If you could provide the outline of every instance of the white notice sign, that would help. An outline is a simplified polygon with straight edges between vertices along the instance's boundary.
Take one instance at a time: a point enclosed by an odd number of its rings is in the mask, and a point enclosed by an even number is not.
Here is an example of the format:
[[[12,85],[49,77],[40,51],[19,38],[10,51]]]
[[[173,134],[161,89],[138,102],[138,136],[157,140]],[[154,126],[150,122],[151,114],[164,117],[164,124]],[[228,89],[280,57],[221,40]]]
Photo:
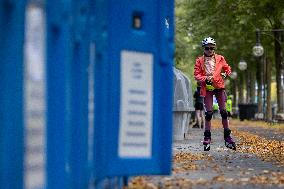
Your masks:
[[[120,116],[119,139],[119,156],[122,158],[150,158],[152,155],[152,117],[153,79],[153,55],[149,53],[145,53],[130,51],[121,51],[121,72],[120,79],[121,84],[120,97]]]

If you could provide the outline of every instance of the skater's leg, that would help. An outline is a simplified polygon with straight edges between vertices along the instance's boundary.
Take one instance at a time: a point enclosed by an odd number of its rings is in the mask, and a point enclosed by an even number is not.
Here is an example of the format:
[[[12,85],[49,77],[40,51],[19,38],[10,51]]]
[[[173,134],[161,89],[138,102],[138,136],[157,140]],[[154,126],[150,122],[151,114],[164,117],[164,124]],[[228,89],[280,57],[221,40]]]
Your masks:
[[[226,109],[226,94],[225,90],[218,90],[215,95],[218,103],[219,109],[222,119],[222,124],[224,129],[229,127],[228,116]]]
[[[231,134],[231,130],[227,128],[225,129],[224,130],[224,135],[225,145],[226,147],[231,149],[236,150],[236,146],[235,143],[232,138],[230,134]]]
[[[210,131],[211,129],[211,121],[213,114],[213,107],[212,109],[213,103],[213,96],[214,92],[212,91],[206,91],[206,95],[204,99],[205,111],[205,132],[206,130]]]
[[[204,147],[204,151],[209,151],[210,150],[211,136],[211,132],[208,130],[207,129],[204,133],[204,138],[203,143]]]
[[[213,114],[213,107],[212,109],[213,101],[213,96],[214,92],[212,91],[207,91],[204,99],[205,113],[205,126],[204,139],[203,143],[204,147],[204,151],[208,151],[210,150],[211,136],[211,131],[210,133],[211,127],[211,121]]]
[[[236,146],[235,143],[232,138],[230,134],[231,134],[231,129],[230,131],[229,126],[228,115],[226,109],[225,110],[226,104],[226,95],[225,90],[221,90],[217,92],[216,93],[216,97],[219,107],[220,113],[222,117],[222,123],[224,130],[224,134],[225,146],[231,149],[236,150]]]

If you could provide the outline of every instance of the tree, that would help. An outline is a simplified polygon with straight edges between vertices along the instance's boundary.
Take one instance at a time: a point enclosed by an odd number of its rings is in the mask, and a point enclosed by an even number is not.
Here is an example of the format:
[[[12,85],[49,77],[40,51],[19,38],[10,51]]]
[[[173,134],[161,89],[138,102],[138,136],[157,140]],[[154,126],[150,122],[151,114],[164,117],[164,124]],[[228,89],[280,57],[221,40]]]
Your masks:
[[[205,37],[210,36],[217,40],[217,51],[225,56],[228,62],[234,70],[242,74],[236,67],[241,57],[245,58],[248,63],[249,75],[246,86],[254,86],[256,77],[251,73],[257,73],[257,68],[260,66],[256,59],[253,58],[251,50],[255,43],[255,32],[257,28],[269,30],[284,27],[282,22],[284,13],[284,1],[272,0],[256,0],[252,1],[238,0],[178,0],[176,4],[178,12],[176,15],[177,23],[176,41],[177,45],[176,52],[177,57],[176,64],[190,64],[184,68],[192,68],[194,65],[195,57],[202,52],[200,45],[200,41]],[[267,58],[276,64],[274,69],[270,69],[273,79],[275,75],[278,83],[280,83],[281,76],[280,72],[283,72],[282,57],[282,44],[274,42],[275,48],[275,53],[273,53],[272,40],[265,37],[261,42],[265,48]],[[281,111],[281,104],[283,104],[283,90],[279,84],[277,84],[277,89],[278,105]],[[279,41],[283,40],[283,35],[273,37]],[[258,89],[263,85],[257,78]],[[250,93],[250,99],[254,98],[253,89]],[[187,74],[193,74],[191,71]],[[185,44],[186,48],[181,44]],[[244,94],[244,91],[239,92]]]

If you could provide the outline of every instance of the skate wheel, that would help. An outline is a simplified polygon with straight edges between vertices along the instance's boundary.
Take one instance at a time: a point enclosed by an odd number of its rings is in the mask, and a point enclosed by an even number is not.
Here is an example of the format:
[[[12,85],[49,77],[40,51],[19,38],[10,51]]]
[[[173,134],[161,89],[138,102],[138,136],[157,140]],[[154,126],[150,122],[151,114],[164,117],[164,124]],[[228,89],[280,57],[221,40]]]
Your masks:
[[[225,146],[230,149],[235,150],[236,150],[236,145],[234,144],[230,144],[232,143],[225,142]]]
[[[210,145],[204,145],[204,151],[209,151],[210,149]]]

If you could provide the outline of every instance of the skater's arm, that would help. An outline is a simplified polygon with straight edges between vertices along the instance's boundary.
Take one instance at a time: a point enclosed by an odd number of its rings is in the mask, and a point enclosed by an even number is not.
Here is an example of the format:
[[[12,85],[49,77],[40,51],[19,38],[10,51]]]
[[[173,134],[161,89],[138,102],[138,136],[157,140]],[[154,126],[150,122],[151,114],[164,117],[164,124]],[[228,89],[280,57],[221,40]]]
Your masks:
[[[195,80],[203,82],[207,79],[206,78],[205,74],[203,74],[204,70],[203,72],[202,67],[200,60],[198,59],[196,59],[196,62],[194,68],[194,76]]]

